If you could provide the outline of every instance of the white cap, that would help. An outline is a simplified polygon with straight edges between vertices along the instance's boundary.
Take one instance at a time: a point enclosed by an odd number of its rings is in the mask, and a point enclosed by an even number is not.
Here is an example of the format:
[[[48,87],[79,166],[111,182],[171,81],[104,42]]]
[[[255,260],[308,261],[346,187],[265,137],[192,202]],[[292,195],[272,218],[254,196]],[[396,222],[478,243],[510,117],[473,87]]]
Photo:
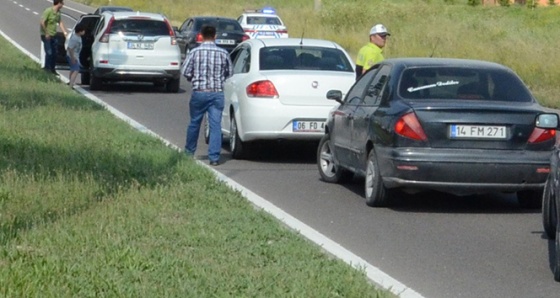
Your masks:
[[[377,24],[373,26],[370,31],[370,35],[377,34],[383,34],[390,35],[390,34],[387,30],[385,26],[381,24]]]

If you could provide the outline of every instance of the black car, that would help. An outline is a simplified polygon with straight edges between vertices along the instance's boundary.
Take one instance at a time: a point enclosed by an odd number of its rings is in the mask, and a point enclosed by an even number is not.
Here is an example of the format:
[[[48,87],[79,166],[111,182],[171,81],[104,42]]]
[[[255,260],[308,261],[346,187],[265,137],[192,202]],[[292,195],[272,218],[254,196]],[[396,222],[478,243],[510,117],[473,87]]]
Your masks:
[[[236,20],[232,18],[209,16],[197,16],[186,19],[179,28],[176,28],[176,38],[180,48],[182,57],[184,59],[189,51],[198,46],[202,42],[202,38],[200,31],[203,25],[213,25],[216,29],[216,44],[230,52],[241,42],[250,38],[243,30],[240,24]]]
[[[557,143],[551,157],[550,168],[550,173],[545,185],[542,200],[542,215],[543,225],[546,236],[550,239],[555,240],[554,250],[551,254],[554,274],[554,278],[556,281],[560,281],[560,223],[558,214],[560,214],[560,163],[560,143]],[[557,123],[560,121],[556,118]]]
[[[365,195],[367,205],[375,207],[387,206],[397,189],[411,194],[429,189],[459,195],[465,195],[500,192],[516,193],[521,207],[536,208],[540,206],[543,190],[550,168],[550,159],[555,142],[555,128],[536,127],[548,118],[555,116],[539,105],[524,83],[511,69],[496,63],[475,60],[436,58],[404,58],[385,60],[368,71],[352,86],[342,102],[342,91],[330,90],[327,97],[341,103],[329,115],[324,136],[320,142],[317,155],[318,170],[323,181],[340,182],[354,174],[365,177]]]

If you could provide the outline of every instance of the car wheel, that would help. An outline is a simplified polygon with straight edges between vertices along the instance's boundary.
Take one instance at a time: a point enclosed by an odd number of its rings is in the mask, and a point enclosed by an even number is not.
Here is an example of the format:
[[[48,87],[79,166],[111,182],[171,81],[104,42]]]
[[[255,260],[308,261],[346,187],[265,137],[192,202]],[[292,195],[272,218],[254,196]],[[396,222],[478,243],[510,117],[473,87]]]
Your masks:
[[[517,197],[518,203],[522,208],[529,209],[536,209],[541,208],[542,198],[543,194],[543,190],[525,190],[521,191],[517,191]]]
[[[555,254],[553,266],[554,276],[555,281],[556,281],[560,282],[560,221],[556,221],[556,225],[555,250]]]
[[[320,176],[323,181],[331,183],[339,183],[350,180],[354,174],[347,170],[342,168],[335,164],[333,153],[330,140],[330,134],[325,134],[322,138],[319,144],[317,152],[317,163]]]
[[[208,121],[208,116],[206,113],[203,118],[203,124],[202,124],[204,131],[204,135],[205,143],[208,144],[209,144],[209,135],[210,133]]]
[[[374,148],[369,153],[367,161],[366,169],[365,186],[365,194],[366,204],[371,207],[384,207],[388,206],[389,200],[389,192],[384,186],[378,165],[377,159],[375,155]]]
[[[101,79],[97,77],[92,73],[91,75],[90,73],[90,90],[100,90],[102,87],[102,83]]]
[[[172,79],[167,82],[166,87],[167,92],[171,93],[175,93],[179,92],[180,80],[179,78],[175,79]]]
[[[86,71],[87,72],[82,72],[80,76],[81,76],[81,84],[84,85],[89,85],[90,83],[90,73]]]
[[[543,226],[546,236],[550,239],[555,239],[556,235],[557,215],[555,197],[554,192],[552,188],[552,182],[550,178],[546,182],[543,193],[542,200],[542,214]]]
[[[236,159],[241,159],[245,157],[246,153],[246,143],[242,142],[239,136],[237,125],[235,117],[232,117],[230,123],[230,137],[229,135],[230,150],[233,158]]]

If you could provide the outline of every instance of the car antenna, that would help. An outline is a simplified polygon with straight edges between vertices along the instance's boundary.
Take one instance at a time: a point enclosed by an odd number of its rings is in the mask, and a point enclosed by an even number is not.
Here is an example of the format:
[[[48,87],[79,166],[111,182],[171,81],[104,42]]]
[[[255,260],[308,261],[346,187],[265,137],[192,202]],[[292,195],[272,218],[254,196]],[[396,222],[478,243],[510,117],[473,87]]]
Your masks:
[[[304,25],[304,27],[302,31],[302,35],[300,41],[300,47],[304,46],[303,45],[303,40],[306,26],[307,22],[307,20],[306,18]]]
[[[439,37],[436,40],[436,42],[429,57],[432,58],[438,45],[440,40]]]

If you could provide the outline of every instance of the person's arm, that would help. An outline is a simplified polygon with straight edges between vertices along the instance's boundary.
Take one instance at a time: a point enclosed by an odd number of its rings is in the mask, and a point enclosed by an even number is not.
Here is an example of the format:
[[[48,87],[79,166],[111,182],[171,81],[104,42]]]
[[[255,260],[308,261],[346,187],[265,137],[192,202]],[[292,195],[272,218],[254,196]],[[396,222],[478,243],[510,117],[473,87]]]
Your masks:
[[[45,38],[48,39],[50,38],[50,34],[49,36],[46,25],[46,21],[48,17],[48,15],[47,10],[45,10],[42,15],[40,22],[40,25],[42,29],[45,34]]]
[[[363,71],[363,66],[359,65],[356,65],[355,74],[356,72],[356,79],[357,81],[362,74],[363,74],[364,70]]]
[[[59,26],[65,37],[67,37],[67,30],[62,20],[60,20],[59,25]]]

